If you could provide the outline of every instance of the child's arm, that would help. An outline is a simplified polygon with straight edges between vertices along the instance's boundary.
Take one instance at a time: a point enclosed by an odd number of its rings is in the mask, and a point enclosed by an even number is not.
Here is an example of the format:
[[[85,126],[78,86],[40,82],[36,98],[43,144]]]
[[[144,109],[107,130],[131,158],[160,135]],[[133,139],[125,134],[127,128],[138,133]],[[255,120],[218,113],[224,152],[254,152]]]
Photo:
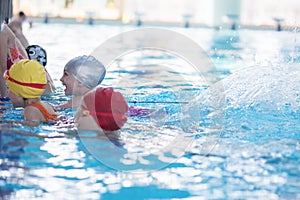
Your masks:
[[[7,55],[8,45],[7,47],[8,38],[5,32],[1,32],[3,33],[0,33],[0,47],[1,45],[0,52],[0,93],[2,98],[7,96],[7,90],[5,80],[3,76],[5,71],[7,68]]]
[[[55,105],[55,109],[61,110],[64,109],[71,108],[75,108],[79,107],[79,106],[81,102],[82,96],[74,96],[73,98],[68,100],[66,103],[56,106]]]
[[[56,110],[61,110],[69,108],[72,108],[72,99],[68,100],[66,103],[56,106],[55,107]]]
[[[24,47],[21,43],[19,39],[16,37],[15,38],[17,47],[19,51],[22,55],[24,58],[24,59],[28,59],[28,56],[26,51]]]
[[[21,45],[25,47],[25,48],[29,46],[28,40],[26,38],[23,33],[20,33],[20,35],[19,33],[17,37],[20,42]]]
[[[46,88],[43,94],[49,94],[55,91],[56,89],[54,85],[53,81],[49,73],[46,71],[47,83]]]

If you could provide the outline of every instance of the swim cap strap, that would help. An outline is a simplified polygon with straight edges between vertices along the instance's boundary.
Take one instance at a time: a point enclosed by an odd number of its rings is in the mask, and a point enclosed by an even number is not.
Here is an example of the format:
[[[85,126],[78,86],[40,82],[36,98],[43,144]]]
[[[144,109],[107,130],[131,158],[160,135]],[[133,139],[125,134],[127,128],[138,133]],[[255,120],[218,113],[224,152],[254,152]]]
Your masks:
[[[28,83],[20,82],[14,79],[9,76],[9,71],[8,69],[5,73],[5,79],[10,81],[19,85],[30,87],[38,89],[44,89],[46,88],[46,84],[32,83]]]

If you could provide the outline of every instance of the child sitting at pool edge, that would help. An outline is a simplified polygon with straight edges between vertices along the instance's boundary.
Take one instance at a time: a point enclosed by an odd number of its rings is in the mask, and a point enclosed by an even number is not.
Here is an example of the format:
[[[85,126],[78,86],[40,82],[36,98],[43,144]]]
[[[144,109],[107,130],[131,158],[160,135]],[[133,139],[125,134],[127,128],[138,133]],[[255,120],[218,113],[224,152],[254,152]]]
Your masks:
[[[46,87],[47,82],[46,73],[44,67],[40,65],[38,61],[25,59],[18,62],[13,65],[10,69],[6,71],[4,75],[8,89],[8,95],[11,100],[13,107],[24,107],[24,121],[43,122],[53,122],[57,120],[57,115],[55,111],[51,105],[45,102],[42,102],[40,98],[44,91]]]

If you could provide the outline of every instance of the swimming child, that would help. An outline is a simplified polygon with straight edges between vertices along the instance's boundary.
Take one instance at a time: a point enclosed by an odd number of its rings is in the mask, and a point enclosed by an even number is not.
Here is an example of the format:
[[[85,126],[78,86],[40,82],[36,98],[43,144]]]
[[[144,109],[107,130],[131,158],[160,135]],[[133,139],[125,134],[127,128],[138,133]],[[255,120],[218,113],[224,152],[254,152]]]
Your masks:
[[[42,102],[40,98],[44,91],[47,83],[46,74],[44,67],[40,65],[37,61],[25,59],[18,62],[11,66],[11,68],[6,71],[4,75],[8,89],[8,95],[11,100],[13,107],[24,107],[24,121],[45,122],[49,123],[57,121],[57,115],[55,111],[51,105],[45,102]]]
[[[116,131],[122,128],[127,121],[126,113],[128,112],[128,105],[123,95],[119,92],[114,91],[114,89],[110,87],[108,88],[100,87],[91,91],[84,95],[77,112],[75,116],[76,121],[78,125],[78,129],[83,130],[91,130],[105,132],[109,132]]]
[[[106,74],[106,70],[104,66],[97,59],[92,56],[84,56],[86,55],[74,58],[67,63],[64,69],[64,73],[61,79],[62,84],[66,87],[65,92],[66,95],[73,95],[73,98],[66,103],[56,107],[58,109],[64,109],[74,107],[78,107],[81,100],[82,96],[100,84],[103,80]],[[128,111],[127,116],[146,116],[151,114],[154,110],[146,108],[140,107],[130,106]]]
[[[61,105],[56,108],[61,109],[74,107],[78,107],[82,96],[101,83],[105,76],[106,70],[102,63],[92,56],[88,56],[84,55],[85,56],[80,56],[72,59],[65,65],[63,77],[60,80],[65,87],[66,87],[64,91],[66,95],[73,95],[73,98]]]
[[[27,54],[24,48],[14,34],[6,24],[3,24],[3,28],[1,32],[0,33],[0,42],[1,46],[0,51],[0,75],[1,73],[0,80],[0,90],[1,98],[5,98],[7,94],[6,89],[4,78],[2,76],[3,73],[8,69],[15,63],[23,59],[27,58]]]
[[[47,61],[47,54],[45,50],[41,46],[37,45],[29,45],[26,49],[26,51],[30,60],[37,60],[42,66],[46,67]],[[46,88],[43,95],[53,93],[56,89],[54,85],[53,81],[50,75],[46,69],[47,68],[45,68],[47,79],[47,83]]]

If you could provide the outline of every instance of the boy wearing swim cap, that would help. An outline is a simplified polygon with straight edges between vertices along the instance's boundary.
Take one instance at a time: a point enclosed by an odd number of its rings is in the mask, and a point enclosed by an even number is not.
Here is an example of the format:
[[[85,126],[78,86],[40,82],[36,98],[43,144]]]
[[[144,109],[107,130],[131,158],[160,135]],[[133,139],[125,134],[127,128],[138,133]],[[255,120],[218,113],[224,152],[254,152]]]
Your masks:
[[[65,95],[73,95],[73,98],[66,103],[56,107],[58,109],[64,109],[74,107],[78,107],[80,103],[82,96],[100,84],[103,80],[106,74],[106,70],[104,66],[97,59],[92,56],[79,56],[69,61],[66,65],[64,69],[64,74],[60,80],[65,87]],[[154,111],[146,108],[130,106],[128,116],[148,115]]]
[[[4,75],[8,89],[8,94],[14,107],[24,107],[24,117],[25,121],[44,122],[52,122],[57,120],[57,116],[52,106],[46,102],[42,102],[40,98],[44,91],[47,83],[46,74],[44,67],[40,65],[37,61],[25,59],[18,62],[13,65],[10,69],[6,71]]]
[[[73,95],[73,98],[64,104],[57,107],[58,109],[62,109],[74,107],[78,107],[82,96],[101,83],[105,76],[106,70],[102,63],[92,56],[86,56],[82,56],[76,57],[70,60],[66,65],[64,69],[64,74],[60,80],[65,87],[66,87],[64,91],[66,95]]]
[[[103,132],[109,132],[116,131],[122,128],[127,121],[126,114],[128,111],[128,105],[125,99],[121,93],[116,91],[112,88],[106,88],[100,87],[87,93],[83,98],[80,105],[75,117],[79,130],[91,130]]]

